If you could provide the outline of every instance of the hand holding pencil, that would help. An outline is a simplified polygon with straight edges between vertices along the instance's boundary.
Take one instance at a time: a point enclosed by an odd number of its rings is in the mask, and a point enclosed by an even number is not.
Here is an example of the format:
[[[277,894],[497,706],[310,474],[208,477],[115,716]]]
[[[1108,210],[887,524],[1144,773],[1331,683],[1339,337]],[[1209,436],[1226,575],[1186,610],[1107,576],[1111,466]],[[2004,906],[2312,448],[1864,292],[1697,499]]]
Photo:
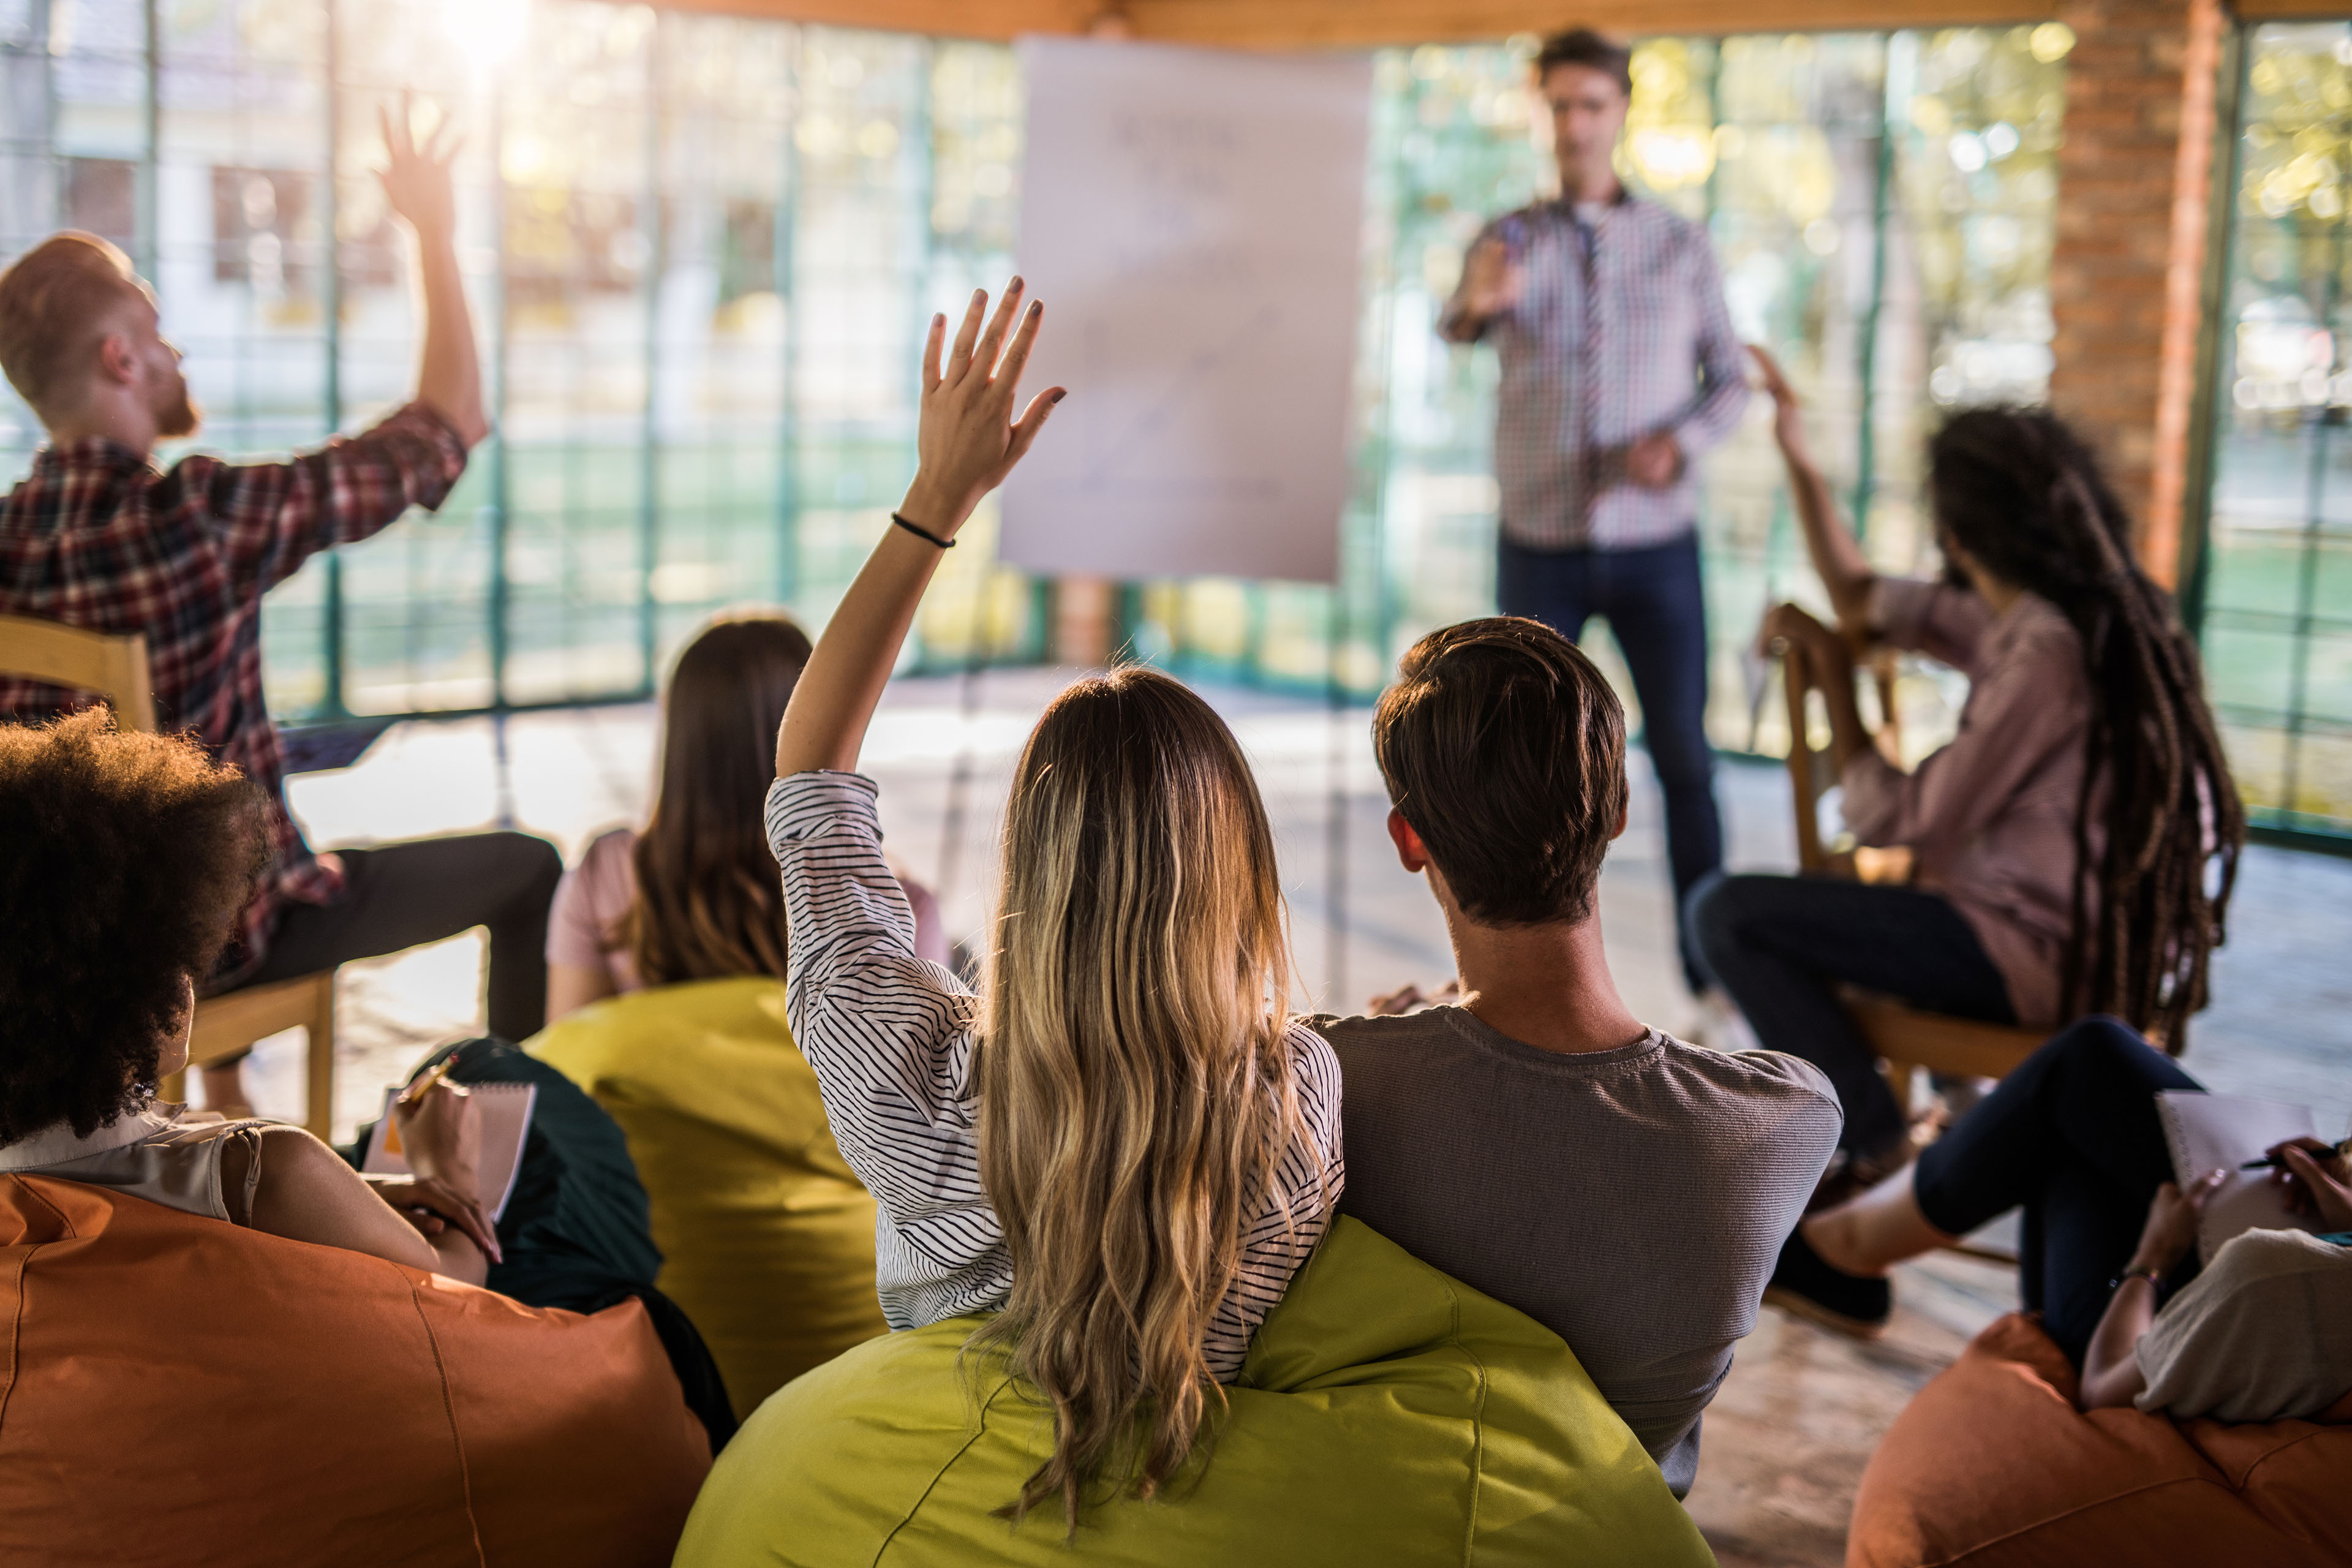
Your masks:
[[[412,1082],[394,1101],[391,1111],[404,1157],[416,1174],[439,1180],[469,1194],[476,1190],[481,1133],[478,1110],[465,1088],[447,1079],[452,1060],[446,1058]]]
[[[2251,1162],[2241,1169],[2272,1168],[2271,1183],[2286,1189],[2286,1201],[2295,1213],[2315,1218],[2330,1232],[2352,1230],[2352,1140],[2333,1145],[2310,1138],[2287,1141],[2270,1149],[2262,1161]]]

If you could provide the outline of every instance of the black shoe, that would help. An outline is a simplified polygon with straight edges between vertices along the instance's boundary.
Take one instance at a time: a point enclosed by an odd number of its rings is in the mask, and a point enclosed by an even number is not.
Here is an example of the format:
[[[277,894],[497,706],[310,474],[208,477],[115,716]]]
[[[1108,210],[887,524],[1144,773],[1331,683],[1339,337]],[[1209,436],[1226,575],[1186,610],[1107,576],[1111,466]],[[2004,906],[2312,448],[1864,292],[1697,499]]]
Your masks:
[[[1803,1237],[1801,1228],[1792,1232],[1780,1252],[1762,1300],[1831,1330],[1859,1338],[1874,1339],[1884,1333],[1891,1313],[1891,1287],[1887,1279],[1853,1276],[1836,1269],[1822,1260]]]

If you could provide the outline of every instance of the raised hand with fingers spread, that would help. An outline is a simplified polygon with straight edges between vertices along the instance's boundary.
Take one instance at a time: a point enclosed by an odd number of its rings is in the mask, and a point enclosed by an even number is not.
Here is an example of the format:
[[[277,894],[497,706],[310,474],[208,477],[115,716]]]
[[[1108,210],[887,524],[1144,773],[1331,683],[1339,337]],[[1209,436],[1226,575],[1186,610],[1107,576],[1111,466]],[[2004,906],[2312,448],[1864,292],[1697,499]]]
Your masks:
[[[463,143],[452,120],[445,115],[422,146],[413,135],[414,95],[404,89],[397,116],[380,106],[379,120],[386,147],[386,164],[375,173],[391,208],[422,237],[453,235],[457,219],[451,166]]]
[[[469,447],[482,439],[488,428],[482,399],[478,359],[455,247],[457,214],[451,165],[464,143],[446,115],[422,147],[414,137],[414,96],[404,89],[396,113],[379,109],[387,162],[376,172],[390,208],[413,228],[418,246],[418,271],[424,300],[425,328],[416,396],[450,422]]]
[[[950,539],[988,491],[999,486],[1026,451],[1065,390],[1056,386],[1035,395],[1016,421],[1011,416],[1019,382],[1042,322],[1043,302],[1032,300],[1007,341],[1025,285],[1016,276],[983,332],[986,291],[976,291],[944,363],[945,315],[934,316],[925,349],[918,440],[919,468],[900,514]]]
[[[893,522],[828,623],[791,699],[778,737],[775,768],[779,778],[814,770],[851,771],[918,605],[943,553],[985,494],[1000,484],[1034,442],[1066,390],[1058,385],[1040,392],[1013,417],[1019,381],[1042,326],[1043,302],[1032,300],[1023,310],[1024,284],[1014,278],[992,318],[985,290],[976,290],[950,349],[944,314],[933,319],[923,358],[917,472]]]

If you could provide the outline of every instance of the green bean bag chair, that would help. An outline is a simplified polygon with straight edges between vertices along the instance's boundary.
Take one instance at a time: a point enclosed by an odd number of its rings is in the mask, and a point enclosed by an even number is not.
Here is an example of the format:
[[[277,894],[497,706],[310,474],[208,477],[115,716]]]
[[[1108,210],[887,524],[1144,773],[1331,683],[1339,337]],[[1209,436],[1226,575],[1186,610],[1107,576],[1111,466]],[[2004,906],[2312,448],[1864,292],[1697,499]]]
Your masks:
[[[650,1202],[651,1233],[666,1261],[656,1283],[694,1321],[719,1367],[739,1417],[802,1373],[887,1330],[874,1288],[877,1206],[835,1146],[814,1072],[788,1032],[782,982],[741,977],[655,987],[597,1003],[554,1022],[525,1047],[583,1089],[620,1124]]]
[[[1050,1421],[1013,1384],[996,1353],[957,1362],[977,1317],[873,1341],[804,1375],[767,1400],[722,1453],[698,1498],[675,1560],[683,1568],[1120,1564],[1151,1568],[1233,1563],[1304,1564],[1635,1565],[1711,1564],[1713,1556],[1658,1471],[1556,1334],[1412,1258],[1361,1223],[1343,1216],[1258,1333],[1211,1456],[1159,1500],[1121,1495],[1089,1507],[1070,1541],[1058,1506],[1041,1508],[1017,1527],[995,1514],[1050,1451]]]

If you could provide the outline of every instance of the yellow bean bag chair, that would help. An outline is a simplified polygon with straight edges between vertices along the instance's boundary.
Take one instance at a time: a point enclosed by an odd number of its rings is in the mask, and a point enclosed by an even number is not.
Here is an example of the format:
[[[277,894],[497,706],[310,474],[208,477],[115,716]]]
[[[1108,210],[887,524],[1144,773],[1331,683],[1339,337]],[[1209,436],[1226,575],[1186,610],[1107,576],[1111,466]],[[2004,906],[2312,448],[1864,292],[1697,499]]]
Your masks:
[[[1159,1500],[1118,1496],[1088,1509],[1070,1542],[1058,1507],[1045,1507],[1017,1527],[995,1514],[1050,1451],[1050,1421],[1010,1380],[997,1353],[957,1361],[979,1318],[959,1319],[863,1344],[771,1396],[721,1454],[697,1502],[676,1557],[680,1568],[1116,1564],[1163,1568],[1205,1564],[1464,1564],[1475,1568],[1712,1564],[1712,1554],[1653,1463],[1556,1334],[1419,1261],[1357,1220],[1343,1216],[1258,1333],[1210,1458]]]
[[[14,1568],[652,1568],[667,1561],[709,1461],[709,1447],[642,1305],[633,1300],[591,1315],[527,1307],[506,1297],[362,1254],[269,1236],[98,1186],[43,1176],[0,1173],[0,1563]]]
[[[720,1369],[738,1416],[748,1415],[772,1391],[850,1347],[887,1331],[874,1288],[877,1206],[835,1146],[814,1072],[789,1035],[782,982],[745,977],[651,988],[598,1003],[553,1023],[525,1047],[585,1089],[621,1126],[651,1205],[651,1232],[666,1260],[656,1283],[695,1322]]]

